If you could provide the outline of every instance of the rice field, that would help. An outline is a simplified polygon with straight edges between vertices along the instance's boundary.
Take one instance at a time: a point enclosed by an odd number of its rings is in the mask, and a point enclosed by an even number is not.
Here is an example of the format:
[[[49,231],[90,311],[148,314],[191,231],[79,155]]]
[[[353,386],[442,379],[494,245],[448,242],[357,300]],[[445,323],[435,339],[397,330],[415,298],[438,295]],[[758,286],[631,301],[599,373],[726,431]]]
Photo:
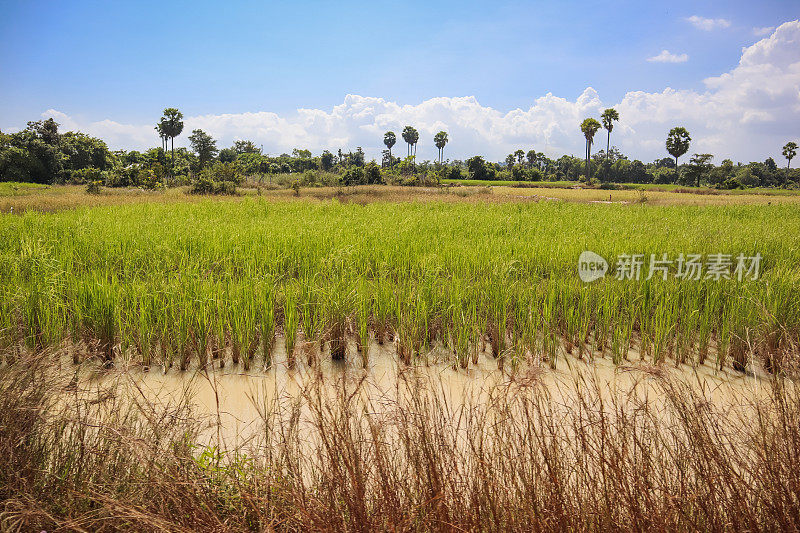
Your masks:
[[[287,201],[250,197],[236,201],[150,202],[73,209],[46,214],[30,211],[18,216],[0,216],[0,349],[9,361],[31,351],[66,348],[76,362],[95,356],[108,365],[122,361],[162,370],[239,364],[244,370],[270,367],[275,343],[284,343],[290,368],[328,357],[367,367],[370,341],[396,344],[398,358],[406,366],[444,360],[455,368],[469,368],[486,344],[500,369],[516,369],[522,362],[557,367],[567,358],[609,357],[616,365],[632,360],[694,365],[709,363],[744,371],[787,371],[795,367],[800,345],[800,210],[794,205],[665,206],[586,204],[563,202],[515,203],[450,201],[347,203],[336,201]],[[759,279],[678,279],[673,264],[666,275],[620,280],[610,275],[588,284],[578,277],[578,257],[587,249],[613,262],[622,254],[656,255],[724,254],[762,257]]]

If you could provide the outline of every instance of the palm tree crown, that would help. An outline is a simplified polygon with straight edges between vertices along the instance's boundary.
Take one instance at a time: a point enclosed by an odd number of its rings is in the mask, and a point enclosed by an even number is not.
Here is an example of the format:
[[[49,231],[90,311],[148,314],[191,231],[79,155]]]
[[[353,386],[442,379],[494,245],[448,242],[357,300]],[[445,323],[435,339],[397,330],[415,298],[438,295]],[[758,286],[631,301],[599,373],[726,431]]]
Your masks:
[[[787,159],[787,169],[788,169],[792,158],[796,156],[798,146],[797,143],[790,141],[783,147],[782,155]]]
[[[669,154],[676,158],[676,171],[678,166],[678,158],[686,153],[689,149],[691,138],[688,131],[683,127],[673,127],[670,131],[666,140],[666,148]]]

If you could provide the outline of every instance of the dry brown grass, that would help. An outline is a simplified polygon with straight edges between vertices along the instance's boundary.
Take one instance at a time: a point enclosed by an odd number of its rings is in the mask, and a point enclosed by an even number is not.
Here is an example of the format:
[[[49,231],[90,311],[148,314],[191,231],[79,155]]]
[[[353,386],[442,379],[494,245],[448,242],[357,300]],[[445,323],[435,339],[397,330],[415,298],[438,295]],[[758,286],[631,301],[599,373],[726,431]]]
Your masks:
[[[616,190],[553,188],[527,188],[500,186],[430,187],[373,186],[301,188],[299,197],[290,189],[255,188],[242,187],[238,196],[213,197],[219,201],[237,201],[249,196],[259,196],[265,199],[285,201],[328,201],[333,200],[363,204],[378,202],[438,201],[451,202],[508,202],[563,201],[580,203],[603,202],[635,205],[642,201],[642,193],[637,190]],[[157,203],[198,202],[208,197],[187,194],[187,187],[179,187],[160,192],[123,188],[107,188],[97,195],[87,193],[84,185],[56,185],[43,188],[22,188],[13,194],[0,190],[0,213],[19,213],[29,210],[50,212],[81,207],[153,202]],[[686,190],[690,192],[650,190],[644,192],[648,205],[735,205],[800,204],[800,194],[748,194],[722,192],[715,194]]]
[[[543,531],[757,530],[790,531],[800,529],[800,396],[795,388],[774,380],[768,401],[742,399],[738,408],[719,407],[694,388],[657,373],[644,373],[657,394],[607,395],[594,380],[576,380],[556,398],[534,381],[509,382],[492,390],[485,401],[459,403],[413,374],[397,383],[405,391],[390,405],[359,395],[364,381],[312,382],[299,395],[264,407],[262,436],[247,449],[221,450],[195,445],[205,423],[183,402],[165,406],[122,399],[111,391],[91,397],[78,394],[68,377],[52,370],[58,361],[45,356],[0,369],[0,528],[4,531],[367,531],[378,530],[439,531],[508,530]]]

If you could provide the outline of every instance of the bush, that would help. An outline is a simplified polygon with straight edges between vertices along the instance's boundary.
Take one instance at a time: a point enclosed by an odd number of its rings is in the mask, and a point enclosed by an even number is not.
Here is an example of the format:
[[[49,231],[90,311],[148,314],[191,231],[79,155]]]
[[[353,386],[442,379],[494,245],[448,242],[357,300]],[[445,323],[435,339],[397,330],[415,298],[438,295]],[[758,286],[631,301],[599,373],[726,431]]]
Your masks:
[[[237,166],[233,163],[217,163],[202,170],[190,189],[190,193],[197,194],[232,195],[236,194],[236,186],[242,182],[242,176]]]
[[[378,184],[383,182],[381,172],[381,170],[374,161],[369,163],[366,167],[365,176],[367,184]]]
[[[447,179],[456,180],[465,179],[460,168],[456,166],[450,166],[445,171],[445,176]]]
[[[190,190],[190,194],[216,195],[232,195],[236,194],[236,184],[229,181],[215,181],[205,176],[201,175],[194,183]]]
[[[100,194],[102,191],[102,182],[99,180],[89,181],[86,188],[86,192],[89,194]]]
[[[349,167],[344,173],[342,177],[343,184],[347,186],[361,184],[365,183],[365,175],[363,167]]]
[[[102,181],[102,173],[99,169],[90,167],[77,170],[65,171],[67,178],[66,182],[69,184],[90,184],[95,181]]]

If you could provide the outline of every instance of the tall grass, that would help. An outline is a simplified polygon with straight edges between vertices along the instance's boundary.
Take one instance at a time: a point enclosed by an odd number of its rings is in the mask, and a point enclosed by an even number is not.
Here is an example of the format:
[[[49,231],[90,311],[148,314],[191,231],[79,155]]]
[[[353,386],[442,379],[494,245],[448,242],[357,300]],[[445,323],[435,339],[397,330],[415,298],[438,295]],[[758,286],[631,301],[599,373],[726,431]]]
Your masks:
[[[347,357],[348,338],[354,336],[363,365],[368,363],[365,340],[372,334],[380,343],[396,337],[402,360],[409,364],[422,361],[433,346],[449,346],[455,366],[466,366],[485,339],[501,367],[507,359],[540,358],[555,366],[564,350],[587,358],[598,354],[623,364],[632,349],[655,360],[699,365],[710,357],[716,364],[745,368],[757,359],[776,372],[797,355],[800,342],[800,250],[792,244],[800,229],[800,211],[791,206],[672,207],[550,204],[373,203],[367,205],[246,200],[237,203],[207,201],[175,205],[146,204],[0,217],[0,247],[1,343],[34,349],[81,341],[88,351],[110,363],[121,356],[146,365],[178,363],[179,368],[227,360],[250,368],[260,353],[267,367],[275,331],[283,332],[291,366],[296,364],[295,346],[299,329],[308,340],[327,342],[333,357]],[[577,257],[587,248],[613,261],[621,253],[661,254],[760,253],[764,258],[761,280],[682,281],[673,277],[620,281],[608,278],[586,285],[577,278]]]
[[[230,448],[213,439],[200,445],[208,420],[195,413],[186,399],[167,404],[149,402],[135,387],[130,397],[111,379],[112,395],[102,387],[87,392],[54,369],[58,360],[46,357],[0,369],[0,526],[5,531],[79,530],[84,531],[363,531],[382,530],[643,531],[792,531],[800,529],[800,401],[798,389],[775,378],[764,398],[735,398],[728,404],[712,403],[698,387],[672,378],[664,370],[641,374],[640,385],[657,393],[609,394],[602,384],[589,378],[564,382],[557,391],[528,375],[455,403],[441,387],[413,376],[398,381],[396,399],[359,394],[370,385],[343,377],[304,383],[299,396],[284,402],[265,401],[261,413],[264,436],[245,448]]]

